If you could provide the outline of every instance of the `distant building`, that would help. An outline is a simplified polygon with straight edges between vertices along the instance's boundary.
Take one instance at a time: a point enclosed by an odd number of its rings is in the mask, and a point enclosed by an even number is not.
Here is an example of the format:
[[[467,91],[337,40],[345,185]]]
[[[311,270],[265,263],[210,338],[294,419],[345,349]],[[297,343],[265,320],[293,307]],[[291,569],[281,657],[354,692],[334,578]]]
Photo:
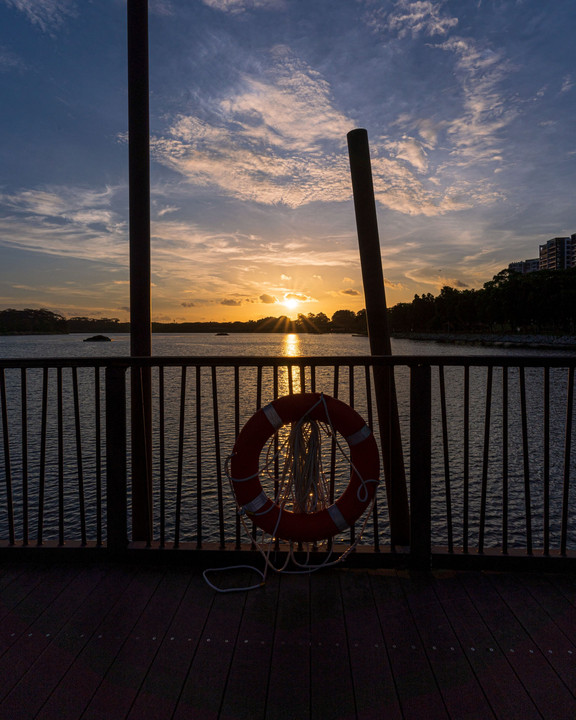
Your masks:
[[[551,239],[539,247],[539,268],[542,270],[559,270],[574,267],[574,244],[576,237],[576,233],[569,237],[557,237]]]
[[[518,273],[525,274],[537,271],[540,269],[540,262],[538,258],[533,258],[535,259],[530,259],[521,261],[513,262],[509,264],[508,269]]]

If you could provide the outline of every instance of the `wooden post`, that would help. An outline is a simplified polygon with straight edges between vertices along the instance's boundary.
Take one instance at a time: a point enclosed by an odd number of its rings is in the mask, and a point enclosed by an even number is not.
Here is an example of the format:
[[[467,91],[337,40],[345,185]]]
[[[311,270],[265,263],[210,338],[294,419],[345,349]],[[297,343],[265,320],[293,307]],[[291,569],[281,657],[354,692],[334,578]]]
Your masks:
[[[150,171],[149,148],[149,81],[148,58],[148,0],[127,0],[128,51],[129,141],[130,301],[131,357],[149,357],[151,353],[151,289],[150,232]],[[151,537],[151,514],[152,492],[151,465],[151,388],[149,367],[141,369],[133,367],[131,374],[132,502],[132,523],[133,539],[150,541]]]
[[[357,229],[366,306],[367,322],[371,355],[391,355],[391,348],[374,193],[367,130],[355,129],[347,134]],[[380,366],[374,368],[374,385],[379,422],[385,480],[390,519],[392,545],[408,545],[410,528],[407,490],[393,368]]]

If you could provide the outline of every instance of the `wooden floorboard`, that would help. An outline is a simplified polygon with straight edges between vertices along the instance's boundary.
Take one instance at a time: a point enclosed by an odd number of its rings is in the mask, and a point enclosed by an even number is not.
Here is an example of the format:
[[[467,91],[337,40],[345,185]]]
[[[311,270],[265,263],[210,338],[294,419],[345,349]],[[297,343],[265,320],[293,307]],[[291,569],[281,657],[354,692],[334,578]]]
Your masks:
[[[410,574],[398,571],[341,569],[306,575],[271,575],[262,588],[217,594],[198,572],[181,567],[1,565],[0,570],[0,718],[12,720],[184,720],[313,719],[320,720],[397,720],[449,718],[453,720],[573,720],[576,716],[576,581],[574,576],[508,573],[446,572]],[[218,577],[218,583],[231,589],[254,584],[250,574],[233,572]]]

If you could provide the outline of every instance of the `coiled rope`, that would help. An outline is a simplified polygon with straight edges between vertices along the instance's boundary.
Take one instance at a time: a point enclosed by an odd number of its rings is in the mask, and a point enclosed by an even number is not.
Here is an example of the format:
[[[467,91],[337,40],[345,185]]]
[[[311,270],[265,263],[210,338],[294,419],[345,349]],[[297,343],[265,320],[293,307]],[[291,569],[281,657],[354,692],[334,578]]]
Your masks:
[[[271,482],[275,482],[273,471],[277,459],[284,455],[283,469],[278,480],[274,503],[280,510],[274,531],[265,541],[266,532],[262,531],[262,541],[258,542],[249,529],[245,509],[236,502],[237,508],[243,527],[264,560],[264,572],[251,565],[238,565],[204,570],[203,575],[207,584],[217,592],[225,593],[252,590],[265,585],[268,569],[278,573],[295,574],[311,573],[337,564],[345,560],[358,544],[362,538],[375,501],[375,495],[365,511],[362,526],[354,542],[336,559],[331,559],[333,554],[332,545],[323,563],[312,565],[308,564],[310,553],[310,543],[306,543],[306,562],[300,563],[294,553],[294,541],[290,541],[285,562],[279,567],[275,566],[269,558],[276,539],[276,532],[279,526],[283,508],[291,505],[296,513],[310,513],[325,509],[330,505],[330,486],[323,469],[322,456],[322,434],[333,439],[339,451],[358,475],[361,483],[358,489],[358,497],[364,503],[367,498],[367,484],[375,481],[363,478],[353,464],[347,450],[338,439],[338,435],[332,423],[324,397],[320,395],[319,400],[296,422],[291,423],[289,435],[274,451],[275,439],[279,436],[277,431],[269,440],[264,467],[253,476],[266,472]],[[247,569],[255,572],[262,579],[254,584],[242,587],[221,588],[210,581],[207,575],[239,569]],[[310,419],[308,416],[319,403],[323,403],[327,422]],[[226,458],[225,471],[234,497],[230,465],[233,455]],[[286,569],[291,561],[297,570]]]

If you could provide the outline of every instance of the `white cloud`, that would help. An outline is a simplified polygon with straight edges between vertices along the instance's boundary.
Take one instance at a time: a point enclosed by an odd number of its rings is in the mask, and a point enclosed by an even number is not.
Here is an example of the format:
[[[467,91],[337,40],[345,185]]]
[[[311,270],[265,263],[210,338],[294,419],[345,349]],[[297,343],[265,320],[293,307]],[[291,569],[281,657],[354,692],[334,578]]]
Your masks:
[[[428,170],[428,160],[423,144],[411,137],[404,136],[401,140],[388,142],[386,146],[388,151],[397,158],[406,161],[416,168],[419,172],[424,173]]]
[[[65,22],[68,17],[72,17],[76,15],[76,6],[74,0],[4,0],[5,4],[18,10],[24,13],[32,23],[36,25],[44,32],[50,32],[56,29]]]
[[[445,2],[433,0],[398,0],[390,12],[381,6],[377,0],[366,0],[369,8],[368,24],[375,31],[385,31],[396,34],[400,38],[410,35],[414,37],[421,34],[428,36],[444,35],[458,24],[458,19],[442,14],[442,7]]]
[[[187,114],[176,117],[166,136],[151,139],[154,157],[161,163],[177,171],[192,183],[217,185],[227,193],[242,200],[296,207],[314,201],[329,202],[347,200],[350,196],[349,173],[344,152],[345,135],[354,125],[353,121],[343,115],[332,104],[329,86],[319,73],[297,59],[286,48],[278,47],[273,50],[273,65],[261,76],[244,76],[236,92],[224,99],[214,99],[207,118],[203,119]]]

